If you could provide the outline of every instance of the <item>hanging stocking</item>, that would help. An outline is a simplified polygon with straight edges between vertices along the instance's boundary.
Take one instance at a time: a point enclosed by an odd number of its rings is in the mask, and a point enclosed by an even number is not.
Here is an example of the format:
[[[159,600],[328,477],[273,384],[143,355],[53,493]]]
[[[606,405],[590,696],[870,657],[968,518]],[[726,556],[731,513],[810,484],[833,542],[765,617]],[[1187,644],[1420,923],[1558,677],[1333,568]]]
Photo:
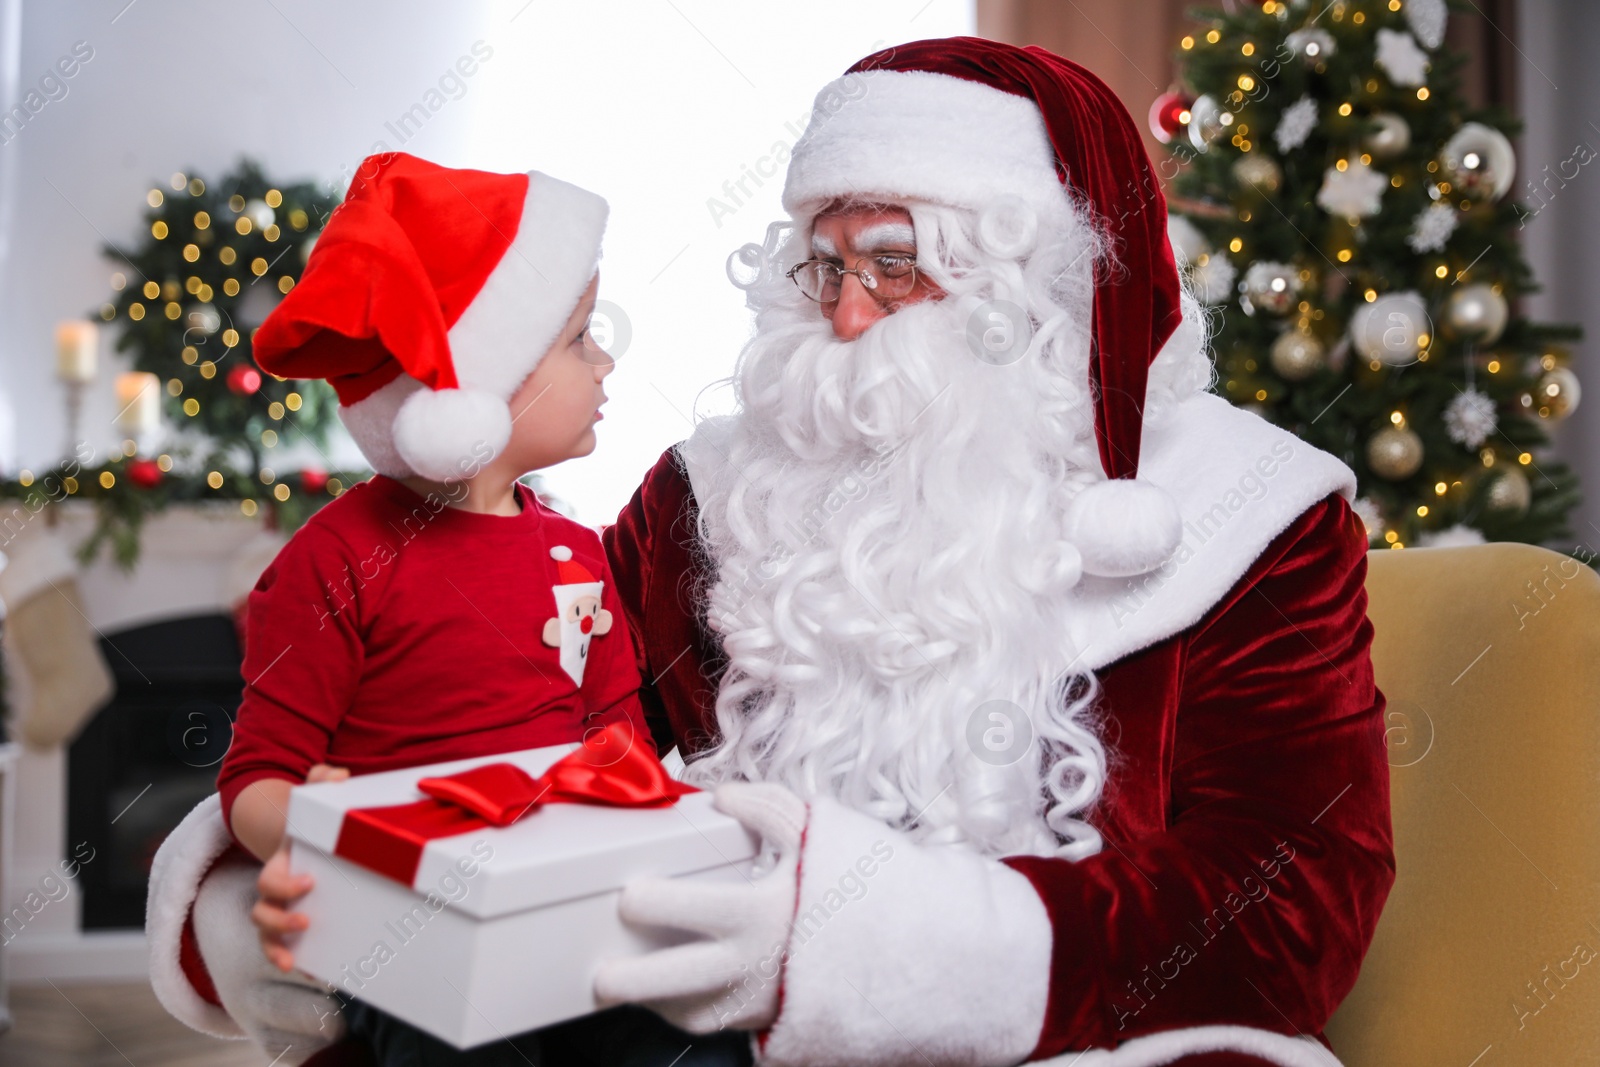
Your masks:
[[[116,687],[94,631],[83,610],[73,560],[57,535],[40,524],[6,545],[6,564],[0,572],[0,599],[5,605],[5,640],[15,736],[33,748],[48,749],[71,741],[93,712],[109,700]]]

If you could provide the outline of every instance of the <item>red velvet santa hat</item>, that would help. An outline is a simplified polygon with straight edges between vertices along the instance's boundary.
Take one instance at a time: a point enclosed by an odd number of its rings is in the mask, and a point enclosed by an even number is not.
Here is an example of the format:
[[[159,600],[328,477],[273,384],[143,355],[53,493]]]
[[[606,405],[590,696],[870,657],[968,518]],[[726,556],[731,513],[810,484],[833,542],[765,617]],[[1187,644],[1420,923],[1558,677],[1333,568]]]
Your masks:
[[[439,166],[401,152],[369,156],[317,241],[301,280],[260,327],[252,345],[261,368],[285,378],[326,378],[339,395],[341,418],[376,471],[398,477],[417,474],[439,481],[469,473],[499,454],[511,436],[510,399],[558,336],[596,270],[608,206],[596,195],[538,172],[508,175]]]
[[[1093,212],[1093,221],[1107,237],[1120,269],[1097,272],[1091,331],[1090,379],[1095,395],[1095,429],[1105,480],[1079,495],[1069,516],[1070,534],[1090,575],[1125,576],[1153,570],[1173,554],[1181,538],[1181,518],[1169,493],[1137,476],[1148,368],[1181,320],[1179,278],[1166,232],[1167,208],[1135,123],[1108,87],[1085,68],[1037,47],[1019,47],[961,36],[899,45],[866,57],[818,94],[811,123],[793,150],[784,193],[785,208],[803,221],[837,198],[926,201],[980,211],[1009,195],[1055,213],[1068,191]]]

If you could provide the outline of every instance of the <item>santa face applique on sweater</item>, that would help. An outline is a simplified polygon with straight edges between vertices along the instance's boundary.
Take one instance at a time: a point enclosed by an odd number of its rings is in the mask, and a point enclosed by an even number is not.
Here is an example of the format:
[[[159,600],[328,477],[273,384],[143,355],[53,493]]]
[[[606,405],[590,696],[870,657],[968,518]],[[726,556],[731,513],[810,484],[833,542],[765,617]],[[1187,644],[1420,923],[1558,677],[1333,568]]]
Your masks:
[[[581,687],[591,639],[609,632],[613,623],[613,614],[601,606],[603,584],[581,563],[574,560],[571,548],[560,544],[549,549],[556,564],[559,582],[551,588],[556,602],[557,616],[546,621],[543,632],[544,644],[560,650],[559,664],[577,686]]]

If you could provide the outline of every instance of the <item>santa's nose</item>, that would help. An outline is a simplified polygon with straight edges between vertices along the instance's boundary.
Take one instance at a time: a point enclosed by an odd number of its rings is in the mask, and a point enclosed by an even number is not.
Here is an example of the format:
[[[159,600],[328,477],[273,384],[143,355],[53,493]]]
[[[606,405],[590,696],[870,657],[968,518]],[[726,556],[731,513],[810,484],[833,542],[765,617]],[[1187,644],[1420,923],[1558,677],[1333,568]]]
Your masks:
[[[590,634],[593,628],[594,620],[592,616],[585,616],[580,621],[580,629],[583,634]]]

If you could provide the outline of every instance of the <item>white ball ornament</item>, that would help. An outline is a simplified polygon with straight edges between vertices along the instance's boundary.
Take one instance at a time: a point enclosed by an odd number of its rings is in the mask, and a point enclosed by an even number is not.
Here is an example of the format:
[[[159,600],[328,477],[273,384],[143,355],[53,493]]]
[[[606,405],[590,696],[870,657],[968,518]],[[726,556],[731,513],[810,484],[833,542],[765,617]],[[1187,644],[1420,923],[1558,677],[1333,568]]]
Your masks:
[[[1503,295],[1488,283],[1474,283],[1457,288],[1449,299],[1445,314],[1445,325],[1454,336],[1472,340],[1480,344],[1492,344],[1501,336],[1507,324],[1509,313],[1508,305]]]
[[[1296,306],[1299,276],[1291,265],[1274,261],[1259,261],[1250,265],[1240,285],[1240,306],[1249,315],[1263,314],[1281,317]]]
[[[1167,226],[1168,237],[1180,266],[1192,263],[1210,251],[1210,246],[1205,237],[1189,218],[1176,214],[1169,214]]]
[[[259,230],[264,230],[273,225],[276,217],[273,209],[263,200],[258,198],[247,201],[242,214],[250,219],[254,227]]]
[[[1375,159],[1391,159],[1400,155],[1411,145],[1411,130],[1404,118],[1394,112],[1378,112],[1371,117],[1371,127],[1363,138],[1363,145]]]
[[[1405,366],[1414,362],[1431,332],[1431,325],[1422,297],[1414,291],[1383,294],[1372,302],[1360,305],[1351,317],[1349,333],[1352,344],[1361,356],[1391,366]]]
[[[1497,201],[1510,190],[1516,168],[1516,155],[1509,139],[1497,129],[1478,122],[1467,122],[1447,141],[1440,153],[1440,163],[1453,188],[1473,199],[1481,201]]]
[[[1207,151],[1211,143],[1217,140],[1232,121],[1233,115],[1222,108],[1215,98],[1207,94],[1202,94],[1190,105],[1189,137],[1194,148],[1201,152]]]

